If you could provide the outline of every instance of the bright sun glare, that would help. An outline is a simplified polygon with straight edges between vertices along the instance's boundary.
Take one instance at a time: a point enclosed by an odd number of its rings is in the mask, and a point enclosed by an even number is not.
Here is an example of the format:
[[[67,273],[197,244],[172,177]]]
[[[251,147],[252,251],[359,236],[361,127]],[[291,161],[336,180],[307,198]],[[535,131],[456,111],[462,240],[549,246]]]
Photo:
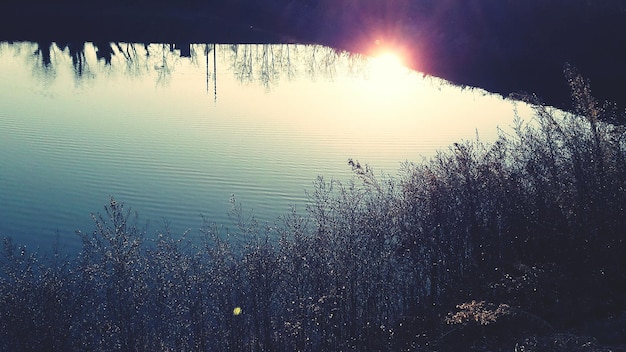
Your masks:
[[[378,74],[379,73],[383,73],[383,74],[396,72],[402,70],[404,67],[400,58],[396,53],[389,51],[384,51],[373,57],[370,61],[371,69]]]
[[[390,50],[380,50],[376,55],[371,57],[368,62],[368,76],[369,80],[373,85],[375,92],[379,98],[383,98],[391,96],[396,96],[406,94],[407,86],[410,82],[409,75],[411,71],[404,65],[402,57],[398,52]]]
[[[374,56],[373,60],[376,64],[381,65],[392,67],[397,66],[402,66],[402,63],[399,57],[396,53],[390,51],[386,51],[379,54],[375,57]]]

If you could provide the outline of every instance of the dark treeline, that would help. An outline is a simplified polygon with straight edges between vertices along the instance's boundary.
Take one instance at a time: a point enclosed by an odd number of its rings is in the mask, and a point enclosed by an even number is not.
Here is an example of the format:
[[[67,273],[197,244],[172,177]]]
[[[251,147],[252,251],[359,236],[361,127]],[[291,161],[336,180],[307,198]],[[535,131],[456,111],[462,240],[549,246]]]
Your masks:
[[[0,257],[0,350],[5,351],[430,351],[616,351],[626,345],[626,247],[626,148],[624,127],[605,123],[615,111],[598,104],[590,95],[587,82],[569,68],[565,72],[573,91],[576,113],[566,113],[537,104],[533,121],[517,121],[512,133],[504,133],[491,145],[478,140],[457,143],[428,161],[406,165],[398,178],[375,174],[370,168],[350,159],[356,178],[345,184],[319,177],[311,191],[308,212],[286,214],[281,225],[260,225],[233,200],[233,230],[207,224],[197,233],[171,234],[165,226],[156,236],[146,234],[128,208],[112,199],[102,214],[94,214],[94,231],[79,233],[83,245],[79,255],[65,256],[60,250],[36,254],[6,238]]]
[[[70,61],[74,77],[77,83],[96,78],[104,72],[109,73],[116,70],[130,76],[138,76],[157,71],[157,84],[168,82],[171,74],[176,70],[175,63],[181,59],[186,59],[195,64],[205,66],[208,91],[210,80],[215,94],[217,94],[218,83],[216,79],[218,66],[225,65],[240,83],[257,83],[268,89],[276,85],[283,79],[292,79],[296,77],[304,77],[314,80],[318,78],[332,79],[341,71],[351,74],[366,74],[368,57],[317,45],[275,44],[195,44],[183,43],[161,44],[137,43],[81,43],[23,42],[8,45],[15,56],[19,52],[27,52],[24,58],[28,65],[32,65],[34,73],[44,75],[50,80],[54,80],[58,70],[65,69]]]
[[[623,95],[615,86],[626,79],[624,37],[626,33],[626,3],[621,0],[590,1],[586,0],[500,0],[366,0],[181,0],[110,0],[104,3],[81,0],[27,1],[10,0],[3,3],[5,17],[0,22],[0,39],[9,40],[92,41],[163,42],[233,42],[250,43],[287,42],[316,43],[360,53],[371,51],[375,41],[405,51],[410,66],[425,73],[446,79],[456,84],[474,86],[505,95],[522,92],[535,93],[550,105],[570,109],[570,101],[560,73],[564,64],[568,63],[576,67],[591,80],[598,99],[615,101],[622,109],[626,106]]]

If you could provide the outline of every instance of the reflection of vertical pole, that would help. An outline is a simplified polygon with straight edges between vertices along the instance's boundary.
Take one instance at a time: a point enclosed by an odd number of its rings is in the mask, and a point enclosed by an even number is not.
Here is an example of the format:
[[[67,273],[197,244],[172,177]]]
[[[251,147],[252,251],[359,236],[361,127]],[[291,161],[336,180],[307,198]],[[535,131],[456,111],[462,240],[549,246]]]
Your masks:
[[[216,103],[217,97],[217,84],[216,65],[216,44],[214,44],[213,49],[213,70],[214,90],[214,100]]]
[[[209,88],[209,44],[205,44],[205,48],[206,66],[206,90],[208,94]]]

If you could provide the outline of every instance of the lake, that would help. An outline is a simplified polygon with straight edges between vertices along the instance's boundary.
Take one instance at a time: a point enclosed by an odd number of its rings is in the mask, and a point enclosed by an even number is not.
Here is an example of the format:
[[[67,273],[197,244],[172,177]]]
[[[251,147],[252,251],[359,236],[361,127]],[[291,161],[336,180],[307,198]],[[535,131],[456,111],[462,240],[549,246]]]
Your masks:
[[[64,45],[23,42],[1,42],[0,51],[0,236],[9,236],[29,246],[48,250],[58,236],[61,246],[74,251],[81,245],[74,231],[92,232],[90,213],[100,212],[111,196],[138,212],[140,222],[149,221],[148,236],[157,233],[167,221],[175,236],[188,229],[195,235],[204,217],[220,226],[235,227],[228,216],[232,194],[243,206],[244,214],[252,214],[263,223],[272,224],[294,206],[302,213],[306,207],[307,194],[318,175],[345,181],[351,177],[348,158],[395,176],[404,161],[418,162],[458,140],[476,138],[477,130],[482,140],[494,140],[498,127],[509,127],[514,115],[514,102],[478,89],[464,89],[403,67],[401,57],[381,49],[378,56],[368,57],[317,45],[277,44],[145,44],[119,43]]]

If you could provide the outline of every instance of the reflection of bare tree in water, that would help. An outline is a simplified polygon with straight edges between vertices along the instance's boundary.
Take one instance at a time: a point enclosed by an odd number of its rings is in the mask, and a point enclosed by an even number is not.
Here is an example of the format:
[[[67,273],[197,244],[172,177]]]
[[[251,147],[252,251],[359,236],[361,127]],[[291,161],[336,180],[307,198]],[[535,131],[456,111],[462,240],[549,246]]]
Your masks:
[[[140,76],[155,71],[157,74],[157,84],[162,85],[170,83],[174,65],[181,56],[176,53],[175,46],[171,44],[150,45],[146,43],[115,43],[111,63],[121,61],[125,67],[125,73],[130,76]]]
[[[250,45],[230,45],[230,48],[233,55],[231,68],[234,70],[235,76],[240,82],[253,82],[253,68],[252,51]]]
[[[330,48],[319,46],[301,46],[289,44],[257,44],[253,45],[243,44],[230,46],[231,57],[229,59],[231,68],[240,82],[252,82],[257,81],[267,88],[285,76],[290,80],[298,76],[303,66],[303,73],[314,80],[319,76],[326,78],[331,78],[337,74],[338,63],[342,55]],[[301,47],[304,50],[297,50]]]
[[[102,60],[103,62],[104,60],[105,65],[110,66],[111,64],[112,57],[114,53],[111,43],[107,42],[95,42],[94,46],[96,50],[96,56],[98,61]]]
[[[200,67],[201,64],[205,65],[206,69],[206,87],[207,93],[209,90],[209,82],[211,75],[209,68],[209,57],[211,52],[215,52],[213,51],[215,45],[206,44],[201,45],[189,45],[189,54],[188,56],[192,64],[196,67]],[[201,60],[201,56],[202,58],[202,63]],[[181,55],[182,57],[182,50]]]
[[[344,65],[343,70],[345,74],[357,77],[370,77],[370,71],[369,58],[365,56],[358,54],[354,54],[343,52],[339,54],[340,60]]]
[[[345,59],[342,53],[338,52],[331,48],[319,46],[312,46],[307,48],[309,52],[305,54],[306,60],[305,72],[312,80],[316,80],[319,77],[332,80],[337,74],[340,65],[341,59]]]
[[[310,58],[307,62],[306,69],[306,73],[314,80],[318,71],[318,64],[317,55],[318,47],[314,46],[312,49],[312,52]]]
[[[271,81],[273,81],[274,76],[277,76],[278,74],[275,69],[274,64],[274,52],[273,50],[274,46],[268,45],[261,46],[260,59],[260,77],[262,84],[263,82],[264,87],[268,88]]]
[[[33,56],[35,60],[33,72],[35,75],[45,78],[41,81],[47,82],[54,79],[56,75],[56,71],[53,64],[52,59],[52,51],[54,47],[52,42],[47,41],[43,42],[39,42],[35,43],[37,49],[33,51]]]
[[[363,74],[366,70],[367,57],[342,51],[338,51],[332,48],[317,46],[306,47],[309,52],[303,56],[306,58],[306,73],[313,81],[319,77],[331,80],[339,73],[353,75]]]
[[[34,43],[38,48],[32,52],[36,60],[36,65],[35,74],[43,73],[47,79],[56,77],[57,71],[59,65],[64,65],[66,61],[63,59],[69,57],[75,82],[80,83],[86,78],[94,78],[95,74],[87,57],[86,52],[86,47],[93,48],[96,53],[97,62],[102,59],[107,62],[106,45],[101,45],[101,49],[86,43],[77,44],[72,42],[64,43],[55,43],[48,41]]]
[[[297,75],[297,70],[292,61],[292,50],[291,45],[281,44],[255,44],[253,45],[245,44],[239,45],[230,45],[231,58],[227,59],[231,62],[230,66],[239,81],[245,83],[257,81],[268,89],[280,80],[284,73],[289,80],[293,78]]]
[[[212,79],[215,98],[217,94],[217,68],[218,54],[240,83],[259,83],[268,90],[282,79],[290,80],[303,76],[315,80],[319,78],[332,79],[340,72],[351,74],[365,72],[367,57],[337,51],[331,48],[315,45],[275,44],[238,44],[227,45],[205,44],[192,45],[186,44],[178,47],[174,44],[118,43],[84,43],[80,45],[69,43],[59,46],[49,42],[37,43],[36,50],[31,49],[37,59],[37,66],[49,75],[55,73],[55,66],[62,62],[54,56],[65,55],[71,59],[75,79],[79,81],[87,77],[94,77],[97,72],[96,68],[110,67],[115,70],[121,64],[126,75],[135,76],[156,73],[156,83],[161,85],[170,83],[177,62],[182,59],[189,60],[198,66],[202,54],[206,70],[206,89],[208,90]],[[209,65],[212,56],[212,71]]]
[[[122,55],[122,60],[125,64],[126,70],[126,74],[133,76],[138,76],[144,73],[146,68],[144,63],[147,61],[148,53],[149,53],[148,49],[147,44],[114,43],[117,50],[117,54]],[[143,46],[143,55],[139,53],[137,46],[139,45]]]
[[[46,42],[37,42],[38,47],[35,53],[35,55],[39,56],[41,59],[41,64],[44,69],[52,68],[51,67],[51,52],[52,42],[48,41],[44,41]]]
[[[288,79],[290,80],[294,79],[297,75],[297,71],[292,63],[292,50],[296,51],[294,44],[285,44],[283,45],[277,45],[279,51],[280,49],[279,62],[279,71],[285,73]]]
[[[154,69],[158,72],[157,79],[157,84],[166,85],[171,81],[171,77],[172,69],[169,61],[171,55],[174,51],[174,45],[160,44],[161,50],[161,60],[154,65]]]
[[[61,44],[53,43],[49,41],[36,42],[37,48],[34,52],[38,69],[36,72],[43,72],[46,78],[55,78],[57,71],[56,65],[60,64],[58,59],[63,58],[62,54],[67,54],[71,60],[74,78],[78,84],[86,77],[93,77],[93,73],[88,62],[85,52],[85,43],[78,44],[70,42]]]
[[[72,61],[72,65],[74,70],[74,75],[77,82],[89,75],[92,76],[89,65],[86,58],[85,53],[85,43],[78,44],[71,42],[63,45],[59,45],[62,51],[68,50],[70,57]]]

